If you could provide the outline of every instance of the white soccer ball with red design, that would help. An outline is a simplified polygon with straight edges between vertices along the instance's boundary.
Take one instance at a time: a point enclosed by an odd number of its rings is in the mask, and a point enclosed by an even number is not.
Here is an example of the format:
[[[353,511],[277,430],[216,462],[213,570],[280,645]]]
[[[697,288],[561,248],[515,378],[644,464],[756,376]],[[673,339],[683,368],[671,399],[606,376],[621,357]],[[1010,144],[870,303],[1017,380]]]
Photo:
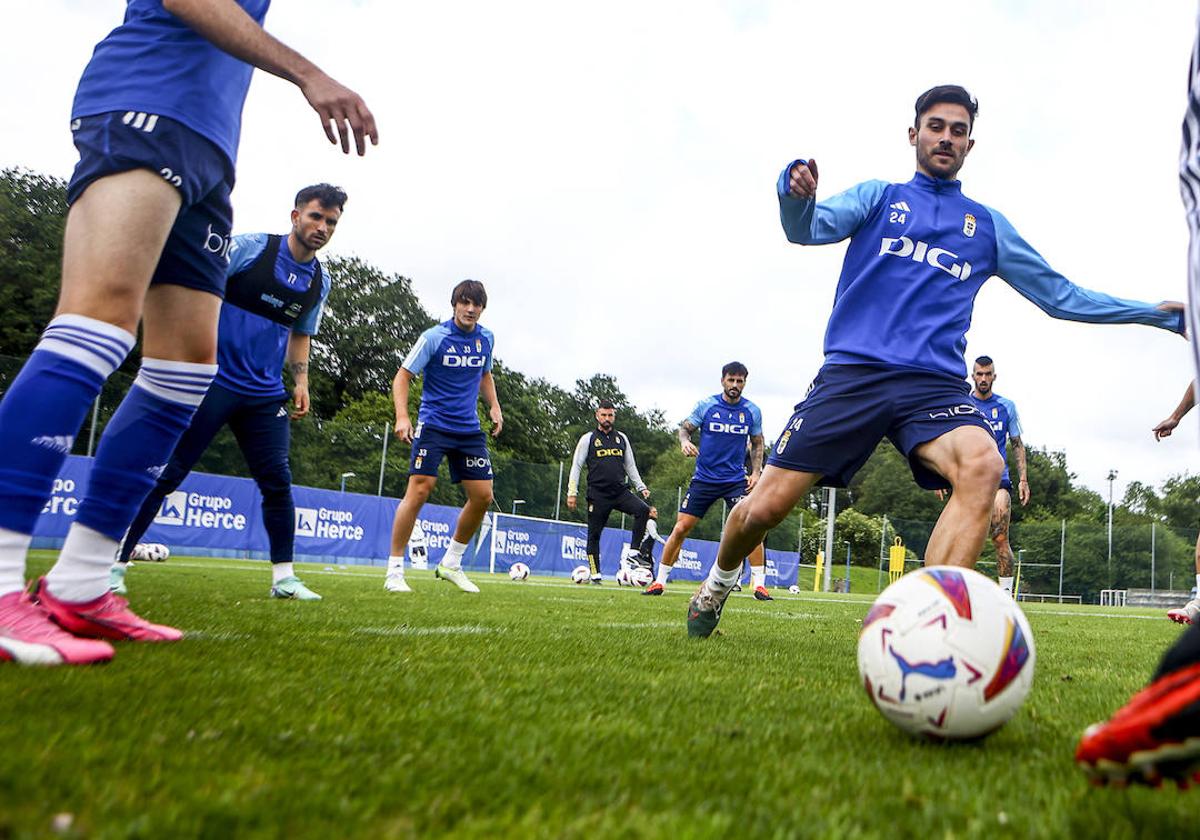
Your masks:
[[[634,585],[630,577],[631,568],[625,567],[621,567],[617,572],[615,576],[616,583],[620,586],[630,586]]]
[[[572,580],[577,584],[582,584],[587,583],[590,579],[590,571],[588,566],[580,565],[573,569],[571,576]]]
[[[1014,601],[996,583],[978,572],[960,567],[941,566],[918,569],[906,575],[881,593],[864,619],[858,647],[858,670],[870,699],[886,718],[911,735],[938,740],[963,740],[983,737],[1001,727],[1014,715],[1031,689],[1036,659],[1033,638],[1027,619]]]
[[[509,570],[510,578],[514,581],[524,581],[530,576],[530,569],[528,565],[522,562],[516,562],[511,565]]]
[[[638,566],[629,569],[628,572],[629,585],[643,588],[649,585],[653,580],[653,574],[649,569],[643,566]]]

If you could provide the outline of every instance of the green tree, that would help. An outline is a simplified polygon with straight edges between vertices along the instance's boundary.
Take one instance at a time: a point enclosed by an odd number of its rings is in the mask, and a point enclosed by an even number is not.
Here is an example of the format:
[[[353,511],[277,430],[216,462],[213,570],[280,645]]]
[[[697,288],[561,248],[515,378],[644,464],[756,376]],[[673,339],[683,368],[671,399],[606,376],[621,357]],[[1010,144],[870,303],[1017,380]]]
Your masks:
[[[53,315],[60,283],[63,234],[67,209],[65,180],[10,168],[0,171],[0,309],[5,315],[0,321],[0,354],[24,357],[31,351],[45,325]]]

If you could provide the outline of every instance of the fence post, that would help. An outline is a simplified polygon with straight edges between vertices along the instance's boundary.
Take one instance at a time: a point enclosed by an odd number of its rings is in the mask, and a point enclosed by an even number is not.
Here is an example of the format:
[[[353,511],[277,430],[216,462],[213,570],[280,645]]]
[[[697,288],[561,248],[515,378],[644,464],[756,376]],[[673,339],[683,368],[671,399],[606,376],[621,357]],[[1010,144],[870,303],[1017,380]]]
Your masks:
[[[554,517],[556,521],[559,520],[560,514],[561,497],[562,489],[563,467],[563,461],[560,459],[559,466],[558,479],[556,489],[556,500]]]
[[[830,487],[827,490],[828,501],[827,508],[827,519],[825,549],[826,564],[825,564],[822,591],[829,592],[831,587],[831,567],[832,563],[836,509],[836,488]]]
[[[1151,540],[1151,582],[1150,584],[1151,592],[1154,593],[1155,589],[1156,534],[1156,523],[1152,523]]]
[[[378,485],[377,496],[382,496],[384,478],[386,461],[386,457],[388,445],[388,439],[390,432],[390,421],[385,421],[385,427],[383,437],[380,468]]]
[[[98,417],[100,401],[100,395],[98,395],[93,405],[92,415],[89,436],[87,451],[87,456],[90,457],[94,454],[94,446],[96,434],[96,426],[98,421]]]
[[[882,578],[887,540],[887,536],[888,520],[885,514],[882,519],[881,539],[879,557],[879,568],[877,578],[877,592],[882,591]]]
[[[1059,603],[1062,604],[1063,586],[1063,578],[1065,562],[1065,546],[1066,524],[1065,517],[1061,522],[1060,549],[1060,574],[1058,591]]]

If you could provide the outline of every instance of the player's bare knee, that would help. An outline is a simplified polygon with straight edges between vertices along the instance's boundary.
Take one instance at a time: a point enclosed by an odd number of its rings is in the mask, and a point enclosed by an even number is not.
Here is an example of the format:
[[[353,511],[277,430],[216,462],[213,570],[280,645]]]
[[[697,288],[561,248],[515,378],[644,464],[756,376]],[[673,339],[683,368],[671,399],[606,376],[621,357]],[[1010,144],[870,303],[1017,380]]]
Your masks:
[[[736,506],[731,517],[736,516],[741,519],[744,529],[753,532],[766,531],[778,525],[787,515],[789,508],[781,504],[775,503],[763,497],[748,497]]]

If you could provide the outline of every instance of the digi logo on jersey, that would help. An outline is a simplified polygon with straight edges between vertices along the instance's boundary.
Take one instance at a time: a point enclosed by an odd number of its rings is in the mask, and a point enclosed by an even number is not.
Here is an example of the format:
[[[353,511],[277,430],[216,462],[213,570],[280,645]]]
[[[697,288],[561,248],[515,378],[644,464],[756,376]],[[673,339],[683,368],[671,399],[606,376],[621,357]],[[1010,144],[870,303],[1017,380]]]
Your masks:
[[[447,367],[480,368],[484,367],[486,359],[482,356],[445,354],[443,357],[443,365]]]
[[[943,258],[953,261],[958,259],[958,255],[946,249],[931,246],[927,243],[919,240],[915,242],[906,236],[894,238],[883,237],[878,256],[889,255],[902,258],[909,257],[915,262],[924,262],[949,274],[954,278],[965,281],[969,278],[972,270],[971,264],[964,260],[961,264],[956,262],[944,263]]]
[[[159,512],[154,519],[154,524],[240,531],[245,530],[248,518],[243,514],[232,512],[233,502],[228,496],[216,496],[178,490],[167,495],[161,504]]]
[[[750,430],[748,425],[710,421],[708,425],[708,431],[716,433],[721,433],[739,435],[744,435],[749,434]]]

